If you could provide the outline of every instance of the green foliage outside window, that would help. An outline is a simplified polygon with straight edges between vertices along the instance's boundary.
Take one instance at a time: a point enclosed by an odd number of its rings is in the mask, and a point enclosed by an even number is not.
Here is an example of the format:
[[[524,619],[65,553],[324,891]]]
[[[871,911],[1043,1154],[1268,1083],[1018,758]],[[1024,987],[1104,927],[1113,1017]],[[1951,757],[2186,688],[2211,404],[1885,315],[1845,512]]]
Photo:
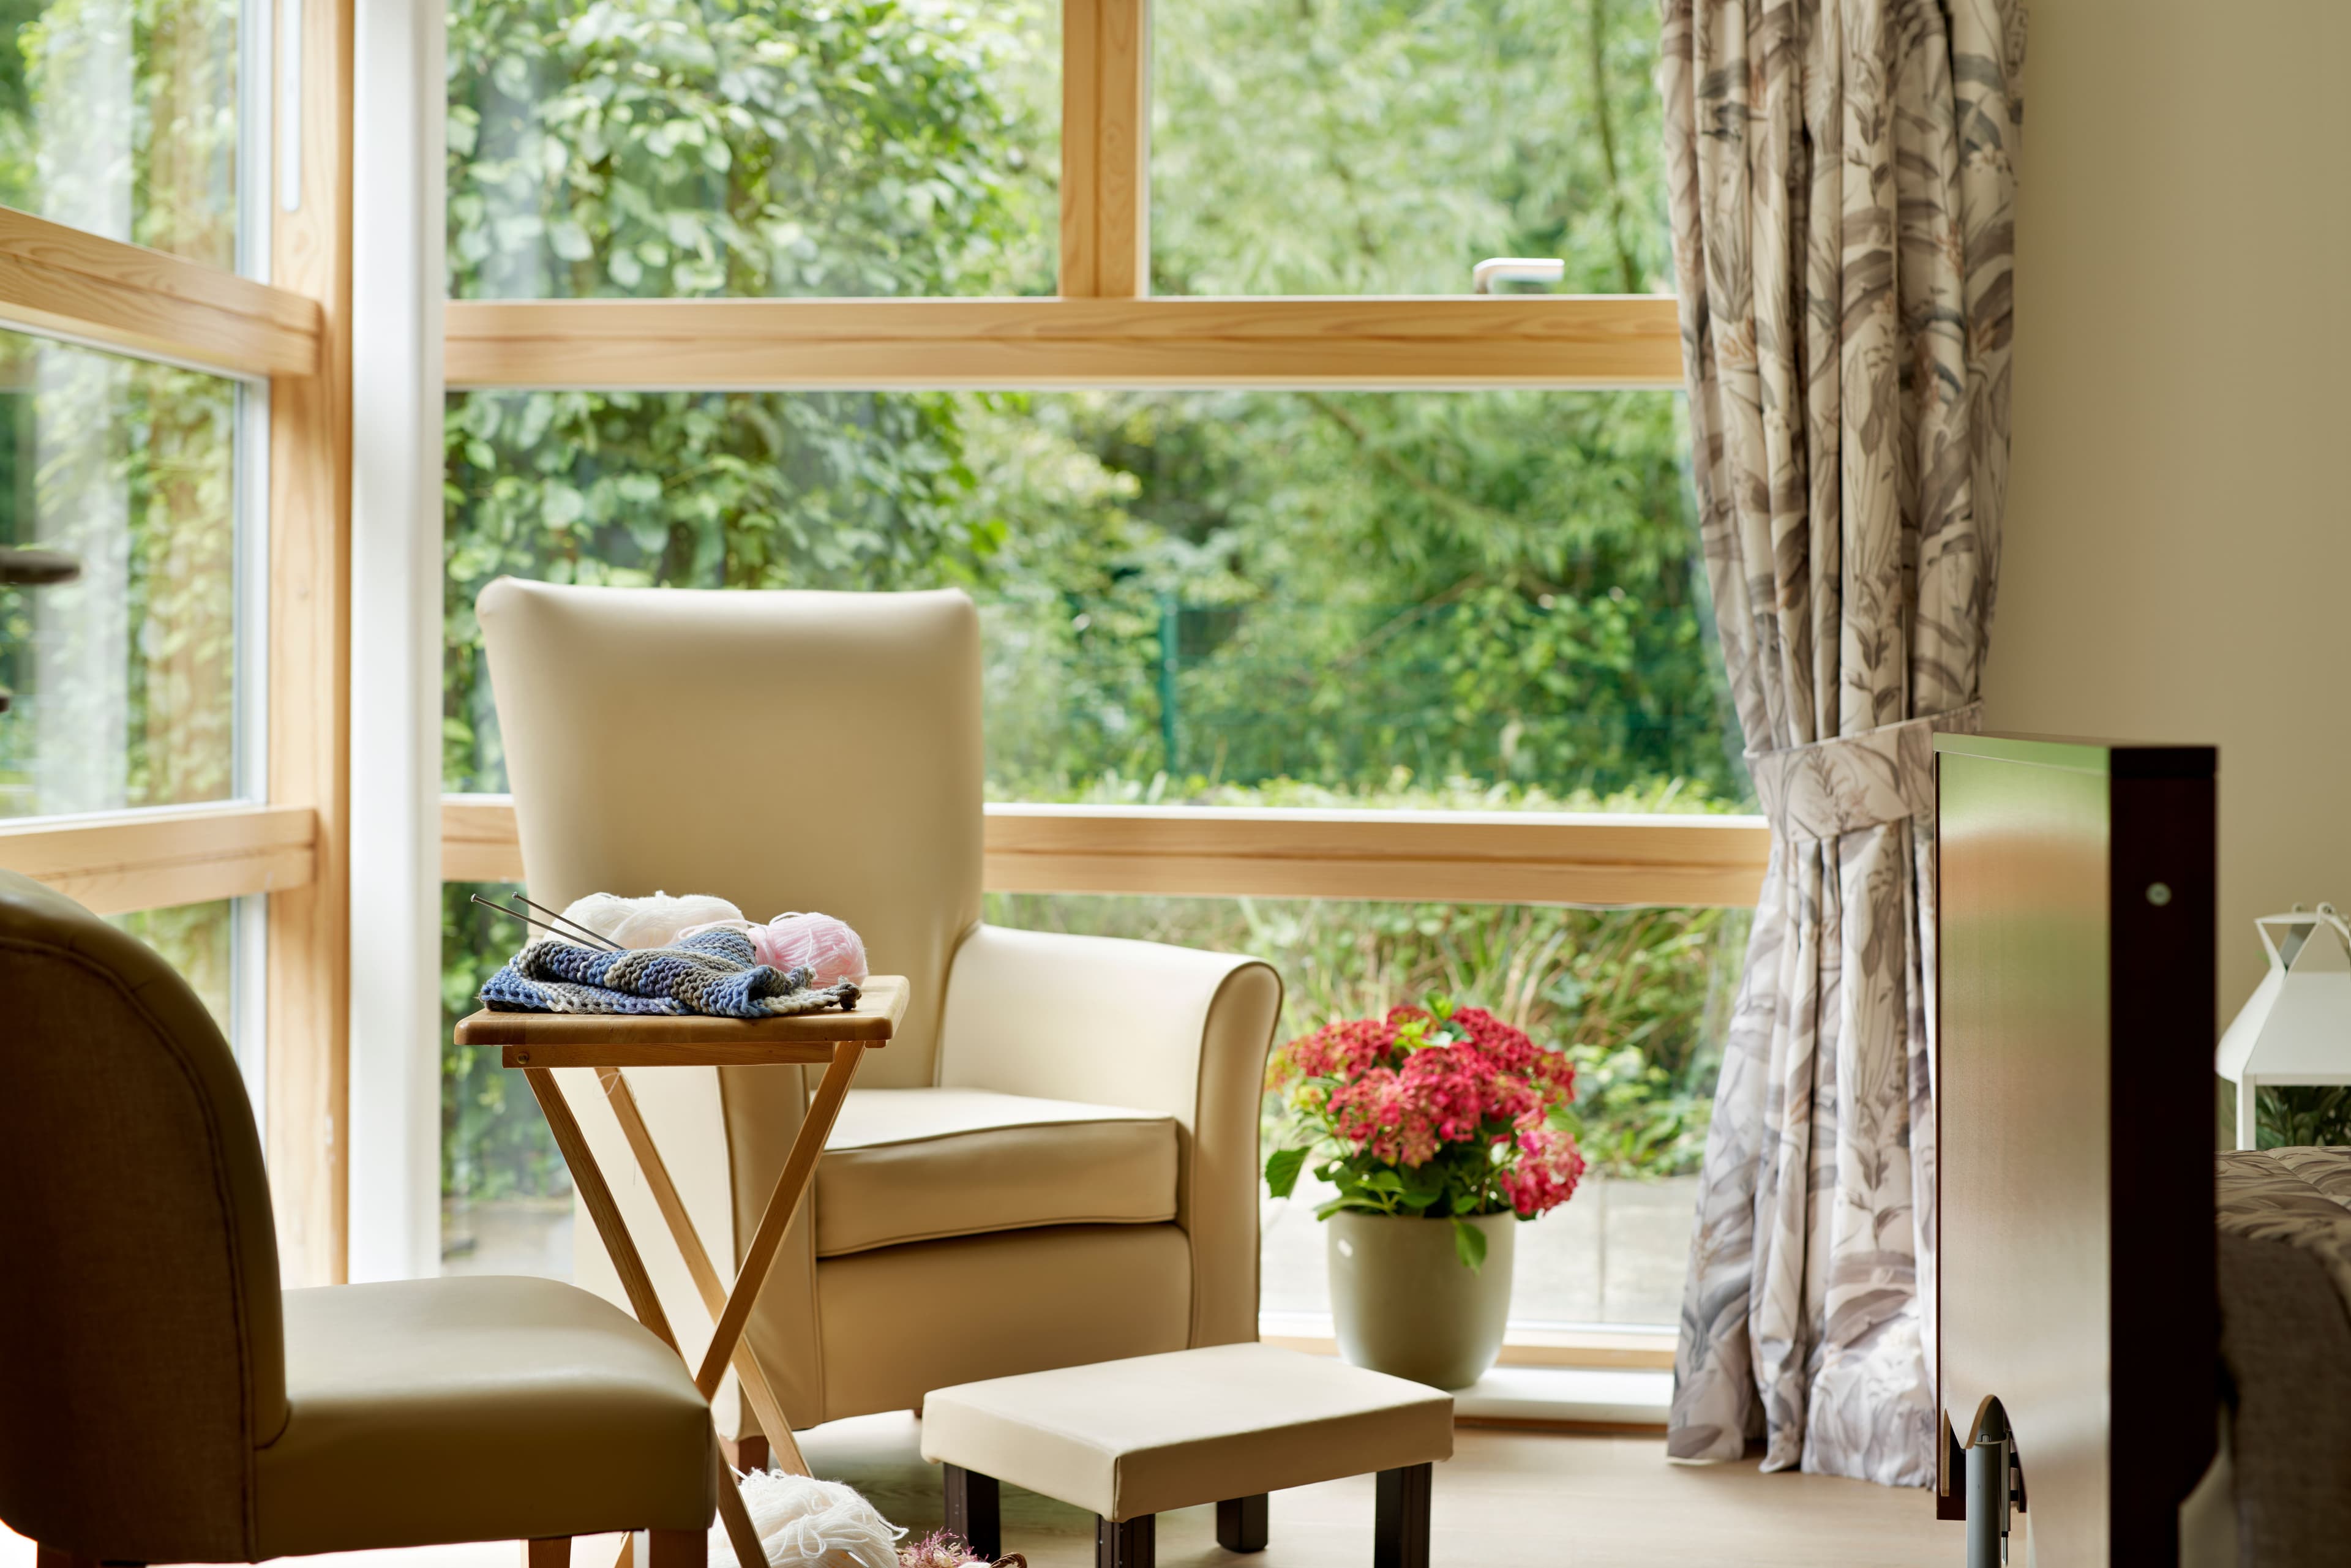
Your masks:
[[[231,793],[234,753],[234,450],[237,390],[223,378],[14,333],[0,334],[0,544],[58,547],[83,561],[81,582],[37,590],[0,589],[0,684],[14,692],[13,710],[0,717],[0,817],[207,801]],[[0,53],[0,204],[214,266],[235,265],[238,5],[225,0],[0,0],[13,44]]]
[[[1743,800],[1693,554],[1678,399],[1662,392],[619,393],[462,393],[448,408],[445,775],[452,789],[498,789],[504,774],[472,600],[493,576],[683,587],[966,588],[986,618],[990,793],[1002,800],[1724,810]],[[451,14],[450,269],[455,297],[1043,293],[1050,290],[1059,81],[1050,5],[906,0],[683,6],[667,0],[457,0]],[[1162,16],[1155,43],[1154,281],[1159,292],[1463,291],[1480,256],[1561,255],[1572,291],[1646,290],[1667,270],[1648,0],[1421,5],[1204,0]],[[1590,912],[1304,903],[994,898],[989,917],[1257,951],[1284,967],[1295,1030],[1437,988],[1577,1045],[1598,1157],[1621,1171],[1684,1169],[1703,1138],[1714,1010],[1743,924],[1712,911]],[[501,1145],[504,1088],[451,1059],[444,1177],[455,1196],[530,1189],[557,1170],[538,1144]],[[444,927],[452,1009],[512,943],[451,889]]]

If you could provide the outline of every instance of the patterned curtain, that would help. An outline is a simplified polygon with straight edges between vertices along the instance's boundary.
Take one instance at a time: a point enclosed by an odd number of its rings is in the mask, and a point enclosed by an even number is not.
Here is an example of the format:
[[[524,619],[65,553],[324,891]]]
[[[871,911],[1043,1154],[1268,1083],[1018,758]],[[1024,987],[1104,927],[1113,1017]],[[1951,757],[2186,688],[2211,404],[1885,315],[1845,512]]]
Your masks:
[[[1923,1485],[1934,1476],[1932,1055],[1934,904],[1931,732],[1976,728],[2008,465],[2013,200],[2023,37],[2022,0],[1665,0],[1661,87],[1696,484],[1703,544],[1729,674],[1773,845],[1721,1070],[1683,1310],[1668,1452],[1681,1459],[1735,1459],[1760,1436],[1765,1465]]]

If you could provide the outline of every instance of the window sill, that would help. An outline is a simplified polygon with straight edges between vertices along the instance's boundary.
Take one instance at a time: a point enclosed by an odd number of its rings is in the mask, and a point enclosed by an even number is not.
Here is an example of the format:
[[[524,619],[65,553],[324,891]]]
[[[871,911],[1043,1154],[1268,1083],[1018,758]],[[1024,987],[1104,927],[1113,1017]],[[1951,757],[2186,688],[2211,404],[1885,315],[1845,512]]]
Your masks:
[[[1670,1371],[1674,1364],[1677,1333],[1673,1328],[1639,1325],[1511,1325],[1498,1364],[1501,1367],[1625,1371]],[[1309,1354],[1336,1355],[1337,1347],[1329,1314],[1267,1312],[1260,1314],[1260,1338],[1264,1343]]]

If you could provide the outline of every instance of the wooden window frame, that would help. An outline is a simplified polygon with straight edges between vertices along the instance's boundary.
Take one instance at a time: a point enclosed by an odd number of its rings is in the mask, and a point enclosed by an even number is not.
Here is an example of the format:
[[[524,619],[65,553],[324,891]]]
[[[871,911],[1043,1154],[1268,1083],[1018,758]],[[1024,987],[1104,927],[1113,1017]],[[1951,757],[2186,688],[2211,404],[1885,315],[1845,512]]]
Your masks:
[[[0,821],[0,863],[62,892],[99,914],[109,915],[274,893],[308,886],[316,881],[317,813],[308,806],[229,802],[218,805]]]
[[[272,378],[270,411],[267,800],[308,807],[316,816],[313,880],[268,898],[266,1038],[267,1145],[283,1274],[288,1283],[339,1283],[349,1276],[350,791],[350,420],[353,0],[299,0],[299,62],[286,59],[284,29],[275,29],[271,101],[284,113],[288,69],[299,84],[298,127],[272,137],[272,286],[312,302],[320,318],[315,372]],[[290,141],[298,150],[298,200],[287,211],[284,163]]]
[[[247,98],[246,112],[298,113],[292,134],[269,137],[274,162],[292,141],[301,150],[298,198],[288,207],[277,168],[245,173],[269,182],[269,284],[0,207],[0,326],[268,384],[267,600],[239,634],[265,638],[268,655],[261,712],[267,739],[263,800],[0,822],[0,861],[109,915],[248,894],[266,896],[266,1139],[286,1282],[332,1283],[347,1274],[348,792],[351,14],[350,0],[300,0],[299,104],[288,106],[277,89],[291,62],[275,59],[266,93]]]
[[[208,266],[89,234],[13,209],[0,208],[0,326],[245,378],[310,376],[319,367],[324,315],[316,298]]]
[[[1674,299],[1656,296],[1301,297],[1274,298],[1063,298],[1005,299],[604,299],[447,302],[444,363],[450,390],[561,388],[615,390],[1054,390],[1090,387],[1678,388],[1682,383],[1680,337]]]
[[[444,371],[450,390],[580,388],[613,390],[1065,389],[1097,387],[1679,388],[1684,376],[1676,302],[1667,296],[1149,298],[1149,0],[1064,0],[1059,295],[1039,298],[449,300],[444,310]],[[1334,812],[1020,805],[988,807],[985,872],[990,891],[1729,906],[1754,903],[1769,844],[1761,819],[1515,813]],[[523,874],[508,798],[451,795],[441,813],[444,879],[509,882]]]
[[[583,387],[607,390],[1057,389],[1092,387],[1667,388],[1683,384],[1680,334],[1673,298],[1664,296],[1149,298],[1149,0],[1064,0],[1059,295],[1039,298],[449,300],[445,311],[445,376],[450,390]]]
[[[1748,816],[1344,810],[991,804],[985,808],[984,883],[988,892],[1284,897],[1411,902],[1746,907],[1757,902],[1771,841],[1764,819]],[[520,882],[525,874],[511,796],[454,793],[442,797],[440,874],[448,882]]]

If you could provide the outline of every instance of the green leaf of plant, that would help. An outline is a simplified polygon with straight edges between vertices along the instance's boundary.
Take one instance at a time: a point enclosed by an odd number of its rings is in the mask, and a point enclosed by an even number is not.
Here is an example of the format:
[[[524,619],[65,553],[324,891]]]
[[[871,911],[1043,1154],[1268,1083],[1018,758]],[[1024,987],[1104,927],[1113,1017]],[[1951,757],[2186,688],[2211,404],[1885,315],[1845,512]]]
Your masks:
[[[1482,1230],[1457,1216],[1451,1220],[1457,1254],[1462,1263],[1475,1272],[1481,1271],[1488,1249],[1487,1238]]]
[[[1269,1191],[1274,1197],[1286,1198],[1291,1196],[1309,1153],[1305,1148],[1277,1149],[1267,1160],[1265,1173]]]

